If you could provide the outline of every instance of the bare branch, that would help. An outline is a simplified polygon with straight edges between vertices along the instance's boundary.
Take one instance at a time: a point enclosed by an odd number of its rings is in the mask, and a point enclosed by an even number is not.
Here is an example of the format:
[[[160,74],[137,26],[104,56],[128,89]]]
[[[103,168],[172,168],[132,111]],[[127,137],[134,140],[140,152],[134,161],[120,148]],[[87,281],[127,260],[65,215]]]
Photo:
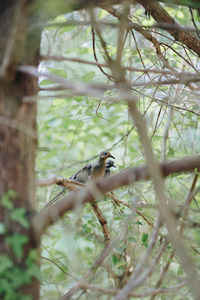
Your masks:
[[[82,198],[82,204],[86,202],[93,201],[95,197],[90,193],[87,186],[79,191],[66,196],[52,207],[45,209],[36,215],[33,219],[33,224],[35,235],[37,240],[39,240],[41,235],[49,225],[51,225],[57,221],[62,215],[71,210],[76,206],[77,199]],[[133,183],[137,181],[146,180],[150,179],[150,175],[148,170],[146,166],[142,166],[125,171],[105,179],[100,179],[95,182],[100,193],[104,194],[117,188],[121,186],[127,185]],[[196,169],[200,169],[200,155],[195,157],[186,157],[182,159],[160,164],[160,169],[163,177],[166,177],[172,174],[180,172],[190,172]]]
[[[138,298],[142,298],[150,296],[155,296],[161,294],[170,293],[174,293],[185,286],[186,286],[187,282],[188,281],[184,281],[176,285],[166,288],[162,288],[154,289],[152,288],[143,292],[139,293],[135,292],[131,292],[129,296],[130,297]],[[101,287],[97,285],[87,284],[80,284],[81,288],[85,290],[93,290],[98,291],[102,293],[111,295],[115,295],[120,291],[117,289],[110,289]]]
[[[62,56],[41,56],[41,60],[46,60],[61,61],[65,61],[74,62],[78,63],[91,65],[98,66],[106,68],[110,68],[110,66],[108,64],[104,63],[99,63],[97,60],[97,58],[95,58],[96,62],[85,60],[77,58],[68,57]],[[127,66],[125,66],[124,69],[129,71],[143,73],[152,73],[159,74],[170,75],[171,73],[170,71],[155,69],[136,68]],[[106,73],[105,75],[107,75]]]
[[[167,202],[167,198],[164,192],[164,182],[160,168],[155,158],[150,144],[150,140],[148,136],[144,120],[138,110],[136,104],[135,99],[131,99],[133,100],[129,100],[129,108],[132,116],[136,125],[143,146],[148,168],[153,180],[156,196],[159,202],[159,207],[162,219],[166,224],[171,242],[181,261],[185,272],[192,287],[192,293],[197,300],[200,293],[200,288],[199,281],[197,278],[197,271],[195,266],[193,262],[187,253],[185,247],[183,243],[180,235],[177,231],[177,223]],[[128,296],[135,286],[135,278],[133,274],[127,283],[114,299],[115,300],[120,300],[125,298]]]

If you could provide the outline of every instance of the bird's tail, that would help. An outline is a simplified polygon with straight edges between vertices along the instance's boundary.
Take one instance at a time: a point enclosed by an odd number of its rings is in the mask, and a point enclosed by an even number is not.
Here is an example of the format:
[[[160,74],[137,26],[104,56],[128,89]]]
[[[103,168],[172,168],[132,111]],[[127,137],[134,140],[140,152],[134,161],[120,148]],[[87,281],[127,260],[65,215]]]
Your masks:
[[[52,205],[64,195],[66,191],[66,189],[62,188],[64,189],[60,192],[51,200],[44,206],[47,207],[51,205]]]

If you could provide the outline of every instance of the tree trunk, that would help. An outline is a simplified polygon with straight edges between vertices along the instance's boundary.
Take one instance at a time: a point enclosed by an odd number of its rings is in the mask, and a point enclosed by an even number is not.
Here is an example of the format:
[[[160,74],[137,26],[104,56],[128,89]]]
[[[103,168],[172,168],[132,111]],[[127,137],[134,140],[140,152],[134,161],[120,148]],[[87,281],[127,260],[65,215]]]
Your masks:
[[[1,37],[0,56],[0,167],[0,194],[1,198],[0,209],[0,224],[2,228],[0,235],[0,256],[1,260],[11,262],[0,276],[5,286],[5,290],[0,289],[0,299],[23,299],[23,294],[30,294],[34,300],[39,298],[39,285],[37,280],[32,276],[27,275],[26,271],[30,268],[30,264],[35,265],[36,258],[31,257],[32,250],[37,248],[32,232],[29,220],[31,216],[34,205],[35,195],[35,160],[37,139],[36,128],[36,114],[37,102],[28,102],[26,97],[36,95],[38,91],[38,87],[37,80],[18,71],[16,66],[29,63],[33,65],[37,65],[40,33],[27,32],[27,11],[30,1],[7,1],[1,2],[0,9],[0,33]],[[6,291],[6,284],[11,287]],[[27,257],[29,260],[29,267],[27,264]],[[16,283],[20,278],[21,282]],[[30,44],[32,48],[30,53]]]

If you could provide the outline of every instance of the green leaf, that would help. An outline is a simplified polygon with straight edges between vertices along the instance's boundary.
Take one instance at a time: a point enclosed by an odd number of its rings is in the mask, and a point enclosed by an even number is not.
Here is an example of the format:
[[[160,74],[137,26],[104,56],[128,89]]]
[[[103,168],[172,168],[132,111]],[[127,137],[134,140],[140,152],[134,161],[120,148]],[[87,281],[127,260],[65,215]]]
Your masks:
[[[142,237],[142,241],[144,245],[147,241],[148,239],[148,234],[147,233],[143,233]]]
[[[134,223],[138,225],[143,225],[143,223],[139,221],[138,221]]]
[[[12,266],[13,268],[13,263],[11,259],[6,255],[0,255],[0,274],[3,274],[7,271],[5,270],[9,270]]]
[[[100,10],[98,14],[99,19],[101,19],[108,15],[108,12],[105,10]]]
[[[41,81],[40,82],[40,86],[43,86],[55,84],[56,83],[48,79],[46,79]]]
[[[33,277],[39,280],[43,279],[42,278],[39,266],[35,263],[31,265],[32,266],[28,268],[27,271],[28,276],[30,276],[30,278],[34,278]]]
[[[12,268],[12,272],[7,273],[7,278],[8,278],[11,283],[12,281],[12,286],[15,290],[16,289],[26,283],[30,283],[31,282],[31,278],[32,277],[28,276],[26,268],[23,272],[22,272],[21,268],[17,267],[13,267],[15,268]]]
[[[181,275],[182,276],[183,275],[183,271],[181,267],[179,267],[177,271],[177,275]]]
[[[6,240],[7,242],[11,247],[13,251],[13,252],[18,259],[21,259],[23,256],[23,246],[29,241],[28,236],[18,233],[13,233],[15,234],[6,237]]]
[[[112,254],[112,261],[114,265],[117,265],[118,261],[118,257],[114,254]]]
[[[2,200],[1,204],[6,208],[9,210],[13,209],[14,206],[11,200],[13,198],[15,199],[17,196],[16,192],[12,190],[8,190],[7,192],[2,195]]]
[[[18,223],[23,227],[27,229],[28,229],[30,225],[26,218],[26,209],[24,208],[15,208],[11,213],[10,218],[14,221]]]
[[[2,206],[8,209],[9,210],[10,210],[14,207],[13,204],[7,196],[8,195],[3,195],[2,198],[2,203],[1,201]]]
[[[61,77],[67,77],[67,73],[66,70],[63,69],[53,68],[48,67],[47,69],[48,69],[50,73],[52,73]]]
[[[174,157],[175,151],[174,149],[170,147],[168,152],[168,156],[173,157]]]

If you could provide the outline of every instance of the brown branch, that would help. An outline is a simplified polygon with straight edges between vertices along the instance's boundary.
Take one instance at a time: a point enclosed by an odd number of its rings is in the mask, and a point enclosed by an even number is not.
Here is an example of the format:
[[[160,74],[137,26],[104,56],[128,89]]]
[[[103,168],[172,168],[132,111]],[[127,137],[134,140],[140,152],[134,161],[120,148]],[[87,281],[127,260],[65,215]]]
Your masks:
[[[76,191],[77,189],[76,190],[75,186],[83,186],[82,184],[74,181],[69,180],[60,176],[55,176],[57,175],[53,176],[52,176],[45,178],[38,179],[36,182],[36,185],[39,187],[43,187],[52,185],[56,184],[67,188],[70,190]]]
[[[163,65],[169,69],[174,73],[176,73],[176,72],[170,65],[166,58],[165,59],[161,51],[160,44],[157,40],[150,32],[146,30],[141,26],[136,23],[132,22],[129,18],[128,20],[127,29],[133,29],[139,33],[146,39],[153,44],[156,50],[156,53],[158,57],[163,63]],[[120,20],[122,19],[122,14],[116,9],[112,7],[106,7],[106,9],[104,9],[110,13],[110,14],[114,16]]]
[[[41,60],[46,60],[61,61],[65,61],[74,62],[78,63],[91,65],[99,67],[110,68],[110,67],[108,64],[104,63],[100,63],[97,61],[95,62],[81,59],[62,56],[51,56],[47,55],[49,56],[40,56]],[[130,71],[142,73],[152,73],[159,74],[170,75],[171,73],[170,71],[155,69],[136,68],[127,66],[125,66],[124,69]],[[180,75],[177,71],[176,74]]]
[[[129,208],[130,209],[132,209],[130,205],[116,198],[114,195],[110,194],[106,194],[106,196],[112,199],[113,199],[113,200],[118,206],[123,205]],[[152,222],[148,220],[148,219],[143,213],[136,209],[135,208],[135,212],[143,218],[147,224],[153,228],[154,228],[154,226]]]
[[[106,218],[103,215],[103,214],[100,209],[97,203],[95,202],[91,202],[90,204],[96,216],[97,217],[102,228],[103,233],[105,242],[105,245],[109,245],[108,244],[110,240],[110,236],[109,232]]]
[[[175,21],[166,11],[160,4],[153,0],[137,0],[137,2],[141,4],[155,20],[159,23],[165,23],[173,25],[178,25]],[[200,40],[196,38],[192,35],[186,31],[181,31],[177,29],[166,29],[175,39],[176,40],[184,44],[189,48],[193,50],[199,57],[200,55]]]
[[[93,201],[95,196],[91,194],[87,187],[79,189],[80,190],[65,197],[60,201],[53,206],[45,209],[36,215],[33,219],[33,228],[35,235],[36,239],[39,240],[41,235],[46,229],[49,226],[53,224],[64,214],[69,211],[73,209],[77,204],[78,199],[82,199],[82,204],[86,202]],[[146,180],[150,179],[150,176],[146,166],[141,166],[120,173],[105,179],[100,179],[96,181],[96,184],[100,193],[104,194],[117,188],[138,181]],[[166,177],[172,174],[183,172],[190,172],[200,167],[200,156],[195,156],[193,157],[186,157],[180,160],[177,160],[160,164],[160,167],[163,177]]]
[[[188,281],[184,281],[176,285],[166,288],[162,288],[154,289],[152,288],[147,290],[143,292],[134,292],[130,293],[130,297],[138,298],[142,298],[154,295],[155,296],[159,294],[171,293],[175,293],[176,292],[185,286],[186,286],[187,282]],[[119,291],[118,289],[104,288],[100,286],[92,284],[88,284],[82,283],[84,284],[80,284],[80,287],[85,290],[91,290],[98,291],[104,294],[112,295],[116,295]]]
[[[98,60],[96,52],[96,47],[95,43],[96,43],[95,31],[93,25],[92,28],[92,38],[93,54],[94,58],[96,62],[96,64],[100,70],[108,79],[112,81],[112,77],[107,73],[105,72]],[[107,67],[109,67],[108,64]]]
[[[36,68],[32,66],[21,66],[17,69],[22,72],[38,78],[41,76],[43,76],[49,79],[55,83],[60,85],[61,88],[68,90],[73,91],[74,95],[89,95],[93,97],[97,97],[101,96],[102,97],[106,91],[113,90],[120,93],[122,96],[123,92],[122,89],[121,89],[115,85],[92,84],[88,84],[73,82],[71,82],[56,75],[49,73],[38,72],[37,68]],[[138,83],[134,82],[134,87],[138,86],[157,85],[180,84],[187,84],[191,82],[198,82],[200,81],[200,77],[198,73],[194,75],[192,74],[187,73],[182,75],[177,73],[176,76],[180,78],[178,79],[174,79],[159,81],[155,82],[151,81],[144,83]],[[109,97],[107,97],[107,99],[112,99]]]
[[[131,115],[134,120],[136,126],[140,137],[141,143],[143,145],[144,153],[147,163],[148,170],[152,177],[154,187],[159,206],[159,208],[162,220],[165,222],[168,232],[169,238],[180,259],[184,270],[192,287],[192,294],[196,300],[200,292],[199,281],[197,278],[197,272],[196,267],[192,260],[188,254],[184,244],[179,233],[176,228],[177,228],[177,223],[175,218],[169,205],[168,204],[164,189],[164,182],[159,164],[158,163],[154,156],[149,137],[148,136],[145,122],[142,116],[138,110],[136,104],[136,99],[132,98],[128,101],[129,108]],[[136,286],[137,288],[137,280],[135,280],[135,271],[127,283],[123,288],[116,296],[113,300],[118,300],[125,299]]]
[[[35,184],[39,187],[43,187],[55,184],[62,186],[72,191],[77,191],[79,188],[84,186],[83,184],[66,179],[59,176],[50,176],[52,177],[39,179]],[[107,224],[107,220],[106,220],[96,202],[90,202],[91,206],[94,212],[98,219],[103,231],[104,237],[106,244],[107,244],[110,239]],[[111,194],[106,194],[106,196],[110,198],[118,205],[123,205],[131,209],[130,205],[124,202],[119,200]],[[145,215],[136,209],[136,213],[142,217],[151,227],[154,227],[152,223],[149,221]],[[47,207],[54,204],[57,200],[58,199],[53,199],[44,206]]]
[[[95,7],[100,5],[103,6],[107,7],[108,6],[116,4],[119,4],[123,1],[121,0],[103,0],[105,1],[99,0],[89,0],[85,1],[81,0],[75,0],[77,1],[72,0],[72,3],[74,3],[76,9],[80,9],[90,7],[94,8]]]
[[[173,249],[167,261],[167,262],[163,268],[161,272],[160,276],[157,282],[156,281],[155,289],[159,288],[161,285],[167,272],[169,268],[171,263],[174,256],[174,251]],[[155,294],[149,299],[152,300],[155,298],[156,294]]]
[[[197,181],[199,175],[197,172],[194,176],[192,183],[192,184],[186,197],[185,201],[181,214],[183,218],[185,221],[188,213],[189,206],[193,198],[194,194],[193,194]],[[168,260],[166,264],[163,268],[160,275],[158,280],[155,286],[155,288],[159,288],[161,285],[168,270],[174,256],[174,251],[173,249]],[[181,224],[180,228],[180,232],[182,236],[183,234],[185,224]],[[150,300],[152,300],[155,298],[154,295],[153,295]]]
[[[79,82],[71,82],[61,77],[54,74],[48,73],[39,72],[37,68],[32,66],[25,65],[17,68],[18,71],[28,74],[34,77],[38,78],[41,76],[43,76],[49,79],[55,83],[60,85],[61,88],[75,92],[78,95],[88,95],[98,97],[96,96],[101,96],[109,89],[115,88],[113,87],[115,86],[107,85],[97,85],[83,84]]]
[[[199,175],[199,173],[195,173],[194,176],[191,187],[190,188],[186,197],[184,205],[182,209],[181,216],[182,217],[185,222],[186,220],[188,215],[189,209],[189,208],[194,197],[194,192],[193,194]],[[181,227],[181,232],[183,232],[183,227]]]
[[[85,186],[82,183],[76,182],[57,176],[52,176],[52,177],[40,179],[37,181],[37,185],[41,187],[42,186],[46,186],[50,185],[55,184],[62,186],[72,191],[78,191],[81,187]],[[97,203],[93,202],[90,203],[90,204],[102,228],[103,236],[104,234],[105,245],[107,245],[110,239],[109,230],[108,231],[107,221],[100,209]],[[46,204],[45,207],[46,208],[56,204],[58,199],[56,197]]]
[[[66,275],[77,281],[79,281],[69,273],[64,270],[55,260],[56,259],[51,259],[47,257],[41,256],[41,258],[48,261],[53,264],[62,272]]]

